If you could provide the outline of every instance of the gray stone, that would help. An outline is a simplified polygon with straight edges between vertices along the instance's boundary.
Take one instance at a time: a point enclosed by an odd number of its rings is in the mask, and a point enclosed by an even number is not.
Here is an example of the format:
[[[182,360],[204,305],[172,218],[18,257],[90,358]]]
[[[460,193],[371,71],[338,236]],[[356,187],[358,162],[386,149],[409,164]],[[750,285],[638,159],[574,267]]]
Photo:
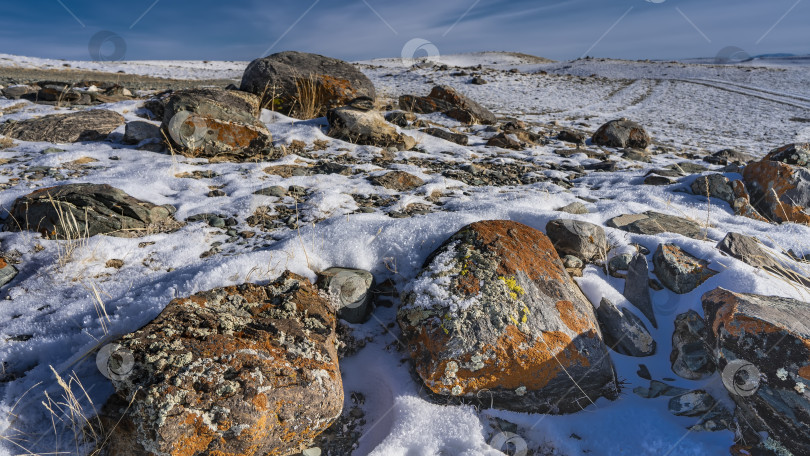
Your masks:
[[[66,114],[54,114],[25,120],[17,122],[6,122],[0,126],[0,134],[23,141],[39,141],[57,143],[72,143],[80,141],[96,141],[105,139],[109,133],[125,123],[124,117],[113,111],[102,109],[92,109]]]
[[[677,416],[696,417],[704,415],[716,407],[716,400],[709,394],[702,390],[694,390],[674,397],[670,399],[668,407],[670,412]]]
[[[644,185],[659,186],[664,186],[673,184],[677,182],[672,179],[667,177],[654,174],[646,176],[643,182]]]
[[[608,263],[608,269],[610,274],[615,277],[621,278],[625,278],[625,275],[619,274],[620,271],[626,271],[629,269],[629,265],[633,258],[633,254],[629,253],[624,254],[616,255],[611,258]]]
[[[703,239],[703,234],[702,230],[696,222],[679,217],[652,211],[648,211],[641,214],[628,214],[615,217],[607,221],[606,226],[619,229],[632,233],[648,235],[655,235],[667,232],[680,234],[695,239]]]
[[[38,92],[37,89],[26,85],[18,85],[3,89],[3,96],[9,99],[20,99],[22,96]]]
[[[588,222],[570,219],[559,219],[548,222],[546,226],[546,234],[551,240],[559,255],[573,255],[587,262],[604,259],[607,251],[607,243],[604,228]]]
[[[679,376],[691,380],[699,380],[709,377],[714,373],[716,366],[709,348],[706,344],[708,332],[705,321],[697,312],[691,310],[676,317],[675,326],[672,337],[672,350],[670,356],[670,360],[673,372]]]
[[[315,117],[324,116],[328,110],[340,107],[359,97],[376,98],[375,88],[371,81],[353,65],[344,61],[315,54],[287,51],[254,60],[247,66],[241,81],[240,89],[261,96],[262,107],[288,114],[301,116],[299,100],[303,97],[315,96],[314,104],[316,108]]]
[[[731,204],[735,201],[734,191],[728,178],[720,174],[711,174],[698,177],[690,186],[693,194],[721,200]]]
[[[287,189],[281,186],[273,186],[261,189],[254,192],[254,194],[258,195],[267,196],[271,196],[279,198],[284,198],[287,194]]]
[[[374,277],[370,272],[362,270],[333,267],[320,272],[318,276],[318,286],[327,292],[331,302],[336,309],[338,317],[350,323],[363,323],[372,310],[371,301],[371,291],[375,285]]]
[[[676,293],[681,294],[688,293],[719,272],[708,268],[708,262],[695,257],[674,244],[660,244],[653,256],[654,272],[663,285]]]
[[[740,164],[744,164],[753,159],[753,157],[742,152],[732,149],[726,149],[716,152],[709,156],[703,158],[704,161],[712,164],[725,166],[733,163]]]
[[[600,305],[596,311],[600,327],[606,345],[618,353],[629,356],[638,357],[652,356],[656,350],[656,343],[641,319],[628,310],[618,308],[606,298],[602,298]]]
[[[577,215],[588,214],[589,212],[588,208],[584,204],[580,202],[574,202],[569,204],[558,209],[556,211],[564,212]]]
[[[370,145],[381,147],[395,147],[399,150],[409,150],[416,145],[415,139],[409,136],[398,133],[395,127],[386,121],[379,111],[367,111],[346,106],[329,110],[326,115],[330,128],[328,135],[335,138],[344,140],[355,144]]]
[[[133,198],[121,190],[105,184],[70,184],[61,186],[42,189],[17,199],[12,207],[10,220],[18,222],[6,222],[5,231],[19,231],[24,230],[40,232],[44,237],[55,237],[59,239],[74,239],[101,234],[105,234],[118,237],[136,237],[154,233],[175,230],[182,225],[173,219],[175,208],[167,205],[159,206]]]
[[[557,139],[561,141],[577,144],[585,144],[587,137],[585,133],[579,131],[567,130],[563,130],[558,134]]]
[[[131,144],[135,145],[147,140],[158,140],[162,138],[162,135],[159,126],[145,121],[133,121],[126,124],[123,140],[124,144]]]
[[[571,255],[565,255],[562,259],[564,265],[566,269],[580,269],[584,267],[583,261],[579,258],[575,256]]]
[[[655,315],[649,288],[649,276],[648,263],[646,257],[642,254],[635,254],[628,265],[628,270],[623,294],[628,301],[641,311],[644,316],[650,321],[654,328],[658,327]]]
[[[622,148],[632,148],[645,149],[651,144],[651,138],[641,125],[637,123],[623,118],[624,119],[613,120],[600,127],[594,134],[592,139],[593,143],[607,147]]]

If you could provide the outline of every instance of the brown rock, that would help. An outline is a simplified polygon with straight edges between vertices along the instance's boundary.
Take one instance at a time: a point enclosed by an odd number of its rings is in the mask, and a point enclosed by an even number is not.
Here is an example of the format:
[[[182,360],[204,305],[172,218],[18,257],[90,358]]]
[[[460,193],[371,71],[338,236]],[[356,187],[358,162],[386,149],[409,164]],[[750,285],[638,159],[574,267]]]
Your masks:
[[[336,347],[334,310],[305,278],[287,272],[268,286],[248,284],[216,289],[172,301],[154,321],[117,341],[117,352],[132,355],[131,371],[111,376],[116,391],[102,411],[102,418],[115,429],[109,441],[109,455],[147,455],[160,454],[174,456],[203,454],[218,455],[289,455],[301,450],[341,414],[343,394]]]
[[[429,390],[436,395],[474,401],[479,399],[489,407],[491,401],[497,407],[526,412],[567,413],[579,411],[600,397],[616,398],[618,391],[615,375],[592,306],[567,274],[549,239],[540,231],[516,222],[499,220],[473,223],[453,235],[428,258],[422,271],[407,291],[398,313],[398,320],[412,355],[417,372]]]
[[[792,222],[810,224],[810,168],[807,163],[807,158],[810,154],[810,145],[796,145],[792,144],[772,151],[761,160],[747,165],[743,171],[744,181],[754,207],[767,218],[776,222]]]
[[[374,176],[370,178],[373,183],[388,189],[400,191],[412,190],[423,185],[425,181],[413,175],[403,171],[392,171],[379,176]]]

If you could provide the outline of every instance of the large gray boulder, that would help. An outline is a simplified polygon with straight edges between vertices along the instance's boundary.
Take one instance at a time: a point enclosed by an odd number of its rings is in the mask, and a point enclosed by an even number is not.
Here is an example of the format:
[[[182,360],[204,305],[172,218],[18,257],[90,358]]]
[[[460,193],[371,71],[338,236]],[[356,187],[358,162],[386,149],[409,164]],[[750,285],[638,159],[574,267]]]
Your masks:
[[[624,118],[610,121],[600,127],[593,135],[592,140],[594,144],[610,147],[619,148],[630,148],[645,149],[651,144],[651,139],[649,135],[643,127],[637,123]]]
[[[158,232],[174,230],[180,227],[180,223],[173,219],[175,208],[168,205],[160,206],[134,198],[121,190],[106,184],[83,184],[79,183],[41,189],[17,199],[12,206],[9,217],[4,227],[5,231],[17,231],[26,230],[39,232],[45,237],[54,237],[58,239],[74,239],[103,234],[119,237],[136,237]]]
[[[398,321],[418,374],[429,391],[445,402],[454,398],[464,401],[482,400],[482,404],[516,411],[550,413],[570,413],[580,411],[600,397],[616,398],[618,391],[615,375],[593,308],[567,273],[549,240],[542,232],[513,221],[495,220],[474,223],[463,228],[452,236],[427,259],[423,269],[406,291],[398,315]]]
[[[96,141],[105,139],[112,131],[124,124],[125,120],[123,116],[113,111],[102,109],[93,109],[67,114],[56,114],[14,122],[10,121],[0,125],[0,134],[5,136],[24,141],[38,141],[56,143],[72,143],[80,141]]]
[[[140,329],[103,348],[96,360],[103,373],[112,380],[115,392],[102,411],[101,417],[106,429],[112,430],[107,450],[110,455],[291,455],[307,448],[312,440],[340,416],[343,404],[343,388],[338,364],[335,311],[306,278],[287,272],[269,285],[246,284],[215,289],[171,301],[156,319]],[[116,354],[124,363],[114,363]]]
[[[348,62],[315,54],[287,51],[254,60],[250,63],[243,74],[240,89],[257,95],[261,97],[262,107],[279,111],[285,114],[297,115],[300,110],[300,100],[303,92],[305,97],[315,96],[314,102],[316,107],[315,117],[323,116],[327,110],[345,105],[351,100],[362,96],[374,99],[376,94],[373,84],[364,74]]]
[[[259,99],[254,95],[243,92],[211,88],[182,90],[175,92],[166,100],[161,128],[175,150],[186,156],[214,159],[230,159],[275,158],[276,151],[272,146],[272,138],[265,125],[258,119],[259,111]]]

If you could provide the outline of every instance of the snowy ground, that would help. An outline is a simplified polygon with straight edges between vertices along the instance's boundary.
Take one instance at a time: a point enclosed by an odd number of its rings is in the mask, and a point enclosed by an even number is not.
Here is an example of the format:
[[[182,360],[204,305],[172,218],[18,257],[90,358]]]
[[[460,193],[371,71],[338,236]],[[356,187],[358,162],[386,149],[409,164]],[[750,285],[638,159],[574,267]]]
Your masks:
[[[468,76],[451,76],[457,69],[408,71],[395,60],[366,61],[360,66],[385,98],[408,93],[426,94],[434,84],[451,84],[504,118],[519,118],[535,129],[555,123],[592,132],[606,120],[624,116],[640,122],[669,153],[654,156],[652,164],[621,161],[619,172],[593,173],[575,181],[571,191],[549,182],[517,187],[469,187],[419,165],[421,158],[460,165],[472,161],[576,164],[596,162],[582,154],[564,158],[552,152],[567,145],[557,142],[516,152],[485,148],[483,138],[472,136],[470,146],[463,147],[412,131],[422,151],[401,153],[396,167],[425,179],[426,186],[400,194],[371,185],[365,175],[383,170],[369,163],[353,165],[356,176],[324,175],[283,178],[263,172],[270,163],[219,163],[140,151],[115,141],[58,145],[23,142],[0,152],[0,206],[7,209],[16,198],[39,188],[69,182],[109,183],[140,199],[177,206],[179,219],[207,211],[237,217],[240,229],[250,229],[244,221],[259,207],[279,201],[252,192],[273,185],[299,185],[311,191],[301,209],[301,232],[284,229],[233,242],[220,230],[192,222],[178,232],[133,239],[96,236],[77,248],[70,261],[60,266],[58,245],[31,233],[0,233],[1,249],[18,259],[19,277],[0,291],[0,352],[6,382],[0,383],[0,425],[6,437],[33,451],[74,451],[73,439],[42,405],[46,395],[62,396],[50,366],[65,377],[74,372],[99,408],[113,390],[94,364],[96,348],[151,321],[172,298],[245,281],[267,282],[287,269],[314,279],[314,271],[336,265],[371,270],[380,281],[391,277],[401,289],[415,277],[426,256],[458,228],[481,219],[512,219],[542,230],[550,219],[570,217],[601,224],[620,214],[653,210],[696,219],[707,226],[707,240],[691,240],[678,235],[643,236],[606,228],[615,253],[628,252],[634,242],[653,250],[661,242],[674,242],[722,272],[683,297],[666,290],[653,293],[660,328],[653,331],[659,346],[655,357],[637,359],[611,353],[625,387],[618,401],[601,400],[574,416],[551,416],[436,405],[425,399],[409,368],[406,353],[397,349],[396,308],[378,308],[369,322],[354,326],[356,336],[370,339],[358,354],[340,361],[348,404],[351,391],[364,394],[366,419],[355,455],[494,455],[488,417],[500,417],[519,426],[519,439],[557,455],[727,455],[733,433],[687,433],[695,419],[673,417],[667,410],[667,398],[641,399],[631,389],[650,384],[636,375],[639,362],[647,365],[654,378],[689,389],[705,388],[727,397],[717,376],[703,382],[678,379],[671,371],[669,359],[674,316],[691,308],[700,311],[700,295],[719,286],[736,291],[810,299],[810,293],[718,253],[714,246],[729,230],[756,236],[774,249],[810,254],[809,227],[790,224],[776,226],[735,216],[730,208],[685,192],[694,176],[666,188],[640,185],[647,170],[687,161],[674,153],[708,153],[732,147],[760,156],[778,145],[810,139],[810,72],[805,66],[728,66],[598,60],[542,63],[484,55],[444,57],[449,65],[482,65],[486,86],[467,85]],[[0,56],[0,65],[87,68],[181,78],[238,78],[245,62],[127,62],[109,65]],[[332,140],[323,134],[324,119],[302,122],[265,111],[263,118],[277,142],[327,140],[327,149],[309,152],[314,158],[344,156],[363,161],[379,149]],[[590,265],[578,283],[595,306],[604,295],[620,306],[628,305],[621,293],[623,282]],[[0,110],[25,103],[0,119],[22,119],[64,110],[0,98]],[[391,219],[386,213],[414,203],[430,204],[429,195],[441,191],[443,205],[430,214]],[[395,196],[400,199],[392,207],[361,214],[351,194]],[[554,211],[570,202],[588,202],[591,214],[575,216]],[[106,106],[135,121],[139,102],[124,102]],[[106,334],[93,303],[97,289],[109,315]],[[211,170],[218,176],[205,179],[177,178],[177,173]],[[39,180],[26,179],[38,166],[58,170]],[[0,454],[28,454],[6,440]],[[211,185],[223,188],[227,197],[206,197]],[[290,155],[274,165],[313,161]],[[104,267],[109,259],[124,259],[121,270]],[[216,242],[223,242],[217,255],[200,258]],[[433,115],[428,119],[463,129],[452,120]],[[97,161],[69,168],[68,163],[87,157]],[[558,170],[546,170],[547,178],[566,174]],[[41,153],[50,146],[65,150],[58,153]]]

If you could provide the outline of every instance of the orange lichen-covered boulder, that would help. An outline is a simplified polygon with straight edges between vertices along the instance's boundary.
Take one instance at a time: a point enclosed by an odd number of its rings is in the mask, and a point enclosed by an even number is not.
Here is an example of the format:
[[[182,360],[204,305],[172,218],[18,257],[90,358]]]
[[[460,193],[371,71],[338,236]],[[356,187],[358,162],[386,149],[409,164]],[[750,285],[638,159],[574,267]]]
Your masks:
[[[703,295],[702,302],[708,329],[707,346],[715,348],[716,362],[724,383],[737,405],[738,422],[750,428],[748,434],[767,432],[768,436],[795,454],[810,454],[810,324],[810,303],[779,297],[737,293],[718,288]]]
[[[463,228],[451,237],[428,258],[422,271],[406,291],[398,316],[399,324],[410,348],[417,372],[431,393],[466,400],[477,400],[510,410],[549,413],[569,413],[581,410],[600,397],[616,398],[618,391],[614,370],[600,331],[592,305],[568,276],[550,240],[540,231],[516,222],[500,220],[477,222]]]
[[[343,402],[342,384],[336,350],[335,311],[305,278],[287,272],[274,282],[265,286],[247,284],[216,289],[172,301],[154,321],[118,341],[115,351],[123,360],[130,356],[131,371],[121,373],[124,361],[111,377],[116,391],[101,413],[115,431],[109,442],[109,453],[119,455],[286,455],[298,452],[340,415]]]
[[[760,161],[751,163],[744,168],[743,175],[748,192],[752,203],[757,210],[766,217],[776,222],[792,222],[810,224],[810,144],[792,144],[773,150]]]

